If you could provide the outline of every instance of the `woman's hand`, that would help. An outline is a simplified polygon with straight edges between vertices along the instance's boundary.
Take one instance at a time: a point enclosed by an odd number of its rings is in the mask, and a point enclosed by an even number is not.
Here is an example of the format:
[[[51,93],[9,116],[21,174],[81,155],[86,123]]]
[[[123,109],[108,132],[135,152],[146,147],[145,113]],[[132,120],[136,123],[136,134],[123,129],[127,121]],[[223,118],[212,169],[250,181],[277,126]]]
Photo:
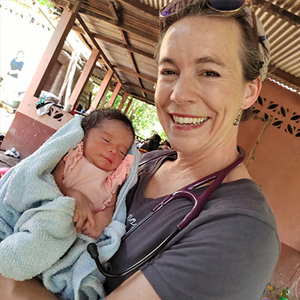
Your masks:
[[[95,225],[93,228],[91,225],[89,221],[88,219],[84,224],[82,229],[82,233],[87,235],[92,238],[96,239],[100,237],[104,228],[110,223],[115,209],[115,203],[112,203],[112,205],[107,207],[106,209],[95,214],[94,215]]]
[[[88,219],[83,225],[82,229],[82,233],[92,238],[96,239],[100,237],[105,226],[96,221],[95,225],[93,228],[91,225]]]

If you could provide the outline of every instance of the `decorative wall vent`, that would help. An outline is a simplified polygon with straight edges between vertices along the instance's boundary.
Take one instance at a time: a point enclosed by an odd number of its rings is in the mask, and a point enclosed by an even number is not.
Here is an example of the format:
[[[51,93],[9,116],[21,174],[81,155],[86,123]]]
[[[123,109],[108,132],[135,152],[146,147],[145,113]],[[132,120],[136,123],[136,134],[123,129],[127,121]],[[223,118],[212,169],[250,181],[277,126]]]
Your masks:
[[[278,104],[273,101],[269,101],[265,98],[262,98],[259,96],[258,100],[253,107],[252,110],[256,117],[261,118],[261,120],[265,122],[272,118],[271,125],[288,133],[296,137],[300,138],[300,113],[293,111]]]
[[[64,116],[64,115],[59,108],[56,108],[55,106],[51,106],[47,114],[52,118],[59,122],[61,122]]]

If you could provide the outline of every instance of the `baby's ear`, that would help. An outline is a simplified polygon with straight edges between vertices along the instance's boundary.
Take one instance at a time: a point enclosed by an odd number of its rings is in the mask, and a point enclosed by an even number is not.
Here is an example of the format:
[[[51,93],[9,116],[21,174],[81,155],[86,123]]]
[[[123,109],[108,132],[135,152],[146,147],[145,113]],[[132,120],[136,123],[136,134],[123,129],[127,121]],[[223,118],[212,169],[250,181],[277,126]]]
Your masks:
[[[241,104],[241,108],[244,109],[251,107],[258,98],[262,87],[260,76],[252,81],[246,83],[245,93],[244,98]]]

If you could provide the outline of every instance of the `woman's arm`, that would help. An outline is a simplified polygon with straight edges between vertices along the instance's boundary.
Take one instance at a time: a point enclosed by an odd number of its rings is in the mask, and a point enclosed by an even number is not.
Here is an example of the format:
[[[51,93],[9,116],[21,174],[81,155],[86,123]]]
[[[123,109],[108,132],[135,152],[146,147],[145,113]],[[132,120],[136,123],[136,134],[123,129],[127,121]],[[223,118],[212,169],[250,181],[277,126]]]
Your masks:
[[[24,281],[16,281],[12,279],[6,278],[0,275],[0,281],[1,299],[10,300],[42,300],[40,299],[47,300],[59,300],[53,294],[44,287],[40,281],[36,278]]]
[[[139,299],[148,300],[159,300],[161,299],[153,288],[150,283],[140,270],[135,273],[123,283],[106,298],[108,300],[141,300]]]

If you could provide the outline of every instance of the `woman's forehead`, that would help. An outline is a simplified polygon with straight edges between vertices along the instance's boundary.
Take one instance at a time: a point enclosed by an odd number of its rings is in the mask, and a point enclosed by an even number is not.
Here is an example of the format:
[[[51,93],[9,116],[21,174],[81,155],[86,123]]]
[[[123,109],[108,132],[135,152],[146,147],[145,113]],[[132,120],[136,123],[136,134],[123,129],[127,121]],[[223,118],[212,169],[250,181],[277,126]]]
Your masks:
[[[191,54],[198,53],[201,55],[205,53],[209,56],[216,54],[220,54],[224,55],[232,53],[235,57],[240,50],[241,39],[241,32],[239,26],[233,19],[202,16],[196,16],[192,17],[187,17],[178,21],[171,26],[166,33],[162,42],[159,56],[162,60],[164,55],[167,55],[172,52],[177,52],[178,54],[187,52]]]

